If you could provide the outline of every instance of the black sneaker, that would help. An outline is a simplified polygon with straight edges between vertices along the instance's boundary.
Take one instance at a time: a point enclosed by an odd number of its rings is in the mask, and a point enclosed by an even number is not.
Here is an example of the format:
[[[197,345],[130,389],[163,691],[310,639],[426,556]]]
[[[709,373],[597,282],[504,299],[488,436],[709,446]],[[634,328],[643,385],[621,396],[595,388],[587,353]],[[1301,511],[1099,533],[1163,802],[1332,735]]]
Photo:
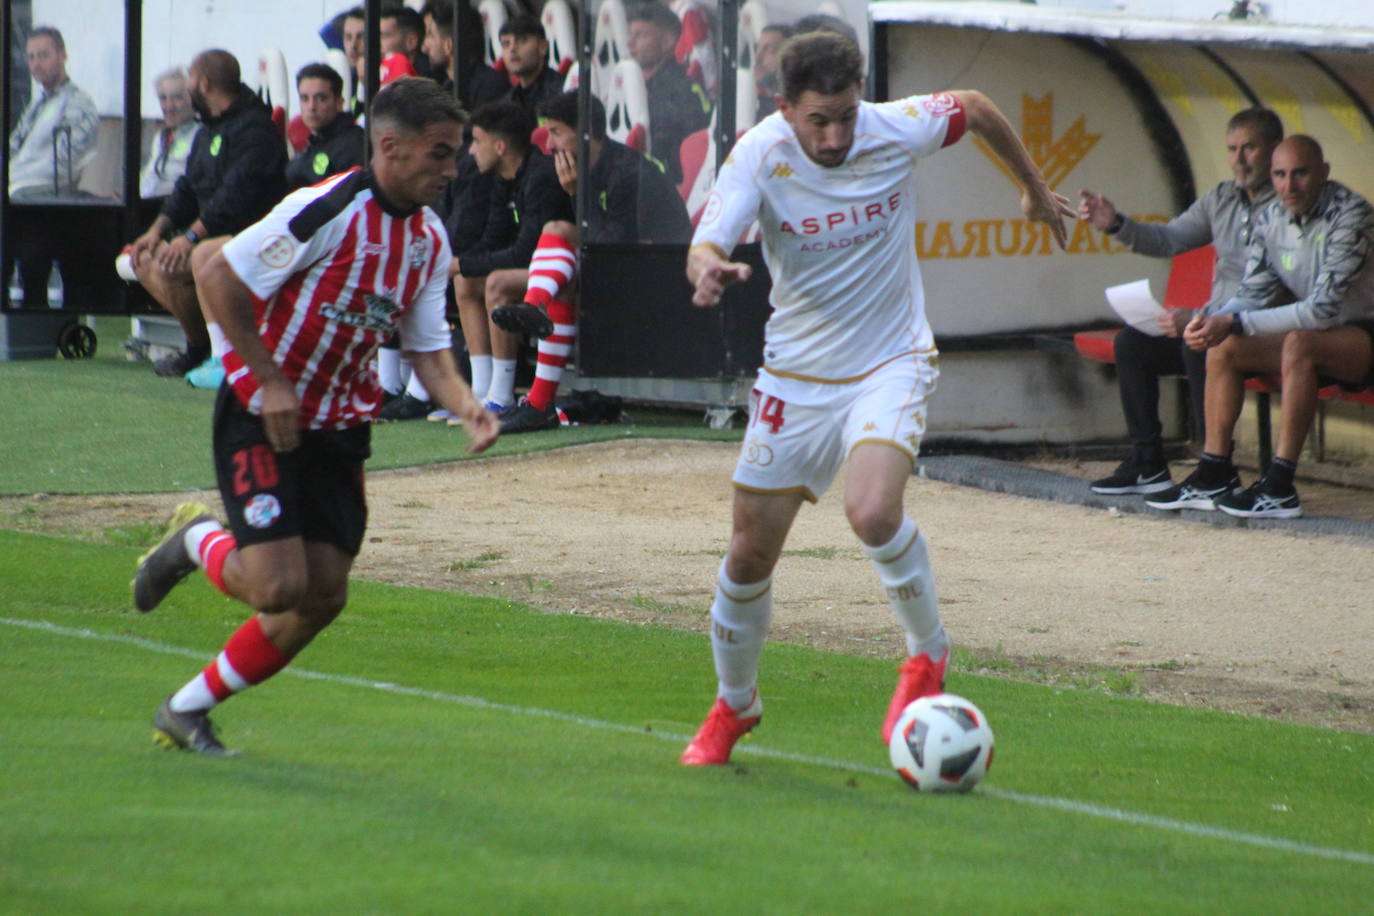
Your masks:
[[[1217,508],[1229,515],[1244,518],[1275,518],[1288,519],[1300,517],[1303,513],[1296,490],[1292,489],[1286,494],[1276,492],[1268,486],[1267,479],[1262,478],[1241,492],[1229,494],[1217,499],[1216,504]]]
[[[1154,467],[1142,466],[1129,458],[1120,464],[1112,474],[1092,482],[1091,492],[1107,495],[1143,494],[1155,493],[1171,488],[1173,484],[1168,467],[1162,464]]]
[[[222,757],[234,757],[240,755],[237,750],[228,749],[219,741],[206,711],[176,712],[170,708],[170,696],[157,711],[154,721],[153,741],[166,749],[180,749],[207,756]]]
[[[512,333],[531,334],[540,339],[550,336],[554,330],[554,325],[544,309],[523,302],[499,307],[491,311],[491,320],[497,327]]]
[[[160,377],[179,378],[201,365],[205,359],[205,354],[198,355],[189,351],[174,353],[156,360],[153,364],[154,373]]]
[[[172,516],[162,539],[139,559],[134,579],[131,582],[135,607],[141,612],[152,611],[172,589],[196,569],[196,565],[184,546],[184,534],[192,525],[214,520],[205,504],[192,502],[179,505]]]
[[[418,419],[426,417],[434,408],[431,402],[418,399],[408,393],[404,392],[381,408],[374,421],[384,423]]]
[[[1180,484],[1145,499],[1146,504],[1154,508],[1169,510],[1194,509],[1213,511],[1217,508],[1216,500],[1223,496],[1240,492],[1241,488],[1239,476],[1234,474],[1229,481],[1224,484],[1215,486],[1204,485],[1200,480],[1200,472],[1196,470]]]
[[[523,398],[515,405],[500,414],[500,430],[502,435],[547,430],[559,427],[560,421],[552,405],[547,410],[541,411]]]

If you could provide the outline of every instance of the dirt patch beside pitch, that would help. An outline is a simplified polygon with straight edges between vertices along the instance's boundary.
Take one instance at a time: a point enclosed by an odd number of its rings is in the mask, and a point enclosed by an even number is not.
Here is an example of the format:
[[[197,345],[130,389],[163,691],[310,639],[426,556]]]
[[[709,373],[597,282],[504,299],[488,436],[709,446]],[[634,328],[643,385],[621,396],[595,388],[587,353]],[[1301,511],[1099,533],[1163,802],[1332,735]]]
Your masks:
[[[1277,531],[1227,529],[1031,500],[913,478],[906,506],[930,538],[946,626],[956,645],[974,651],[985,670],[1141,694],[1147,698],[1374,733],[1374,629],[1368,621],[1374,574],[1368,542],[1332,537],[1297,537]],[[373,580],[513,598],[553,612],[607,616],[704,631],[711,591],[729,531],[734,444],[637,440],[369,475],[371,526],[355,575]],[[854,654],[898,658],[902,637],[868,563],[842,516],[840,480],[817,506],[803,508],[776,575],[773,638]],[[0,524],[36,530],[82,532],[160,521],[186,494],[136,496],[0,498]]]

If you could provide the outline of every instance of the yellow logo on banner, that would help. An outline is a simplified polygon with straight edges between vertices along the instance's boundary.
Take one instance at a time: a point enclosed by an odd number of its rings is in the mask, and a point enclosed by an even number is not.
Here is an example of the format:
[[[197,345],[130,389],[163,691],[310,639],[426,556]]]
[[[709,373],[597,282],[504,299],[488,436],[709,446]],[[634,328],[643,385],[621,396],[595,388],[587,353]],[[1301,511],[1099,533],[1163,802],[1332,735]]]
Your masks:
[[[1086,116],[1079,116],[1061,136],[1054,137],[1054,94],[1050,92],[1038,100],[1025,93],[1022,98],[1022,138],[1031,157],[1042,173],[1051,189],[1056,189],[1078,163],[1082,161],[1101,138],[1102,134],[1093,134],[1086,131]],[[1013,185],[1019,187],[1019,183],[988,145],[980,138],[974,137],[977,146],[1003,173]]]

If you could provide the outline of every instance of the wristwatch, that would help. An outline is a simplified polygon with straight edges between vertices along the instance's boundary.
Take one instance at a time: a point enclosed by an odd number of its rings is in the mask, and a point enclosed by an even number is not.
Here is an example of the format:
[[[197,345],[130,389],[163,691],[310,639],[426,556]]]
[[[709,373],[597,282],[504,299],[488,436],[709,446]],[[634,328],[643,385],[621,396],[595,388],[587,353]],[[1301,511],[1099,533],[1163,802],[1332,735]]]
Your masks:
[[[1118,233],[1124,225],[1125,221],[1125,217],[1123,213],[1118,212],[1111,223],[1105,231],[1110,235],[1114,235]]]
[[[202,238],[192,227],[184,232],[184,236],[193,246],[199,242]]]

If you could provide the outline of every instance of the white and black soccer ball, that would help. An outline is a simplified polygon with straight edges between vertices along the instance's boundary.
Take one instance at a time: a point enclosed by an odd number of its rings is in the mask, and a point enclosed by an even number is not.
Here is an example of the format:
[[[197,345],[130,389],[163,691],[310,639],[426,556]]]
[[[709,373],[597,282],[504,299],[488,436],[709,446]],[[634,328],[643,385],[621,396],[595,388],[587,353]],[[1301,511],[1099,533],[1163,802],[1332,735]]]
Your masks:
[[[916,700],[907,706],[898,720],[889,740],[890,759],[898,774],[914,789],[924,792],[968,792],[984,777],[992,763],[994,744],[993,733],[982,711],[968,700],[953,694],[945,693]]]

